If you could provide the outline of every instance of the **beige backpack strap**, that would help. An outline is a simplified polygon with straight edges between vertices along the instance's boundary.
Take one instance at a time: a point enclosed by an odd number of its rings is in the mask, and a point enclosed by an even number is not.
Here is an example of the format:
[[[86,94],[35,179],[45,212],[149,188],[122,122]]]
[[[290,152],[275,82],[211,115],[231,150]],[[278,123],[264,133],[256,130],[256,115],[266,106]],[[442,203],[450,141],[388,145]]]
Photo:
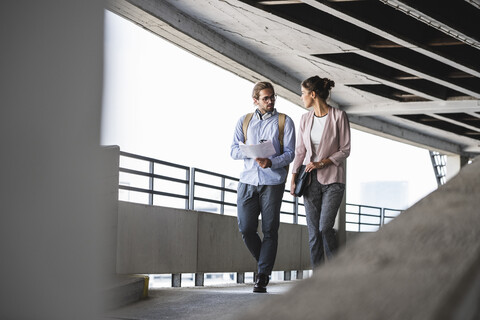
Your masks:
[[[279,128],[279,140],[281,152],[282,154],[284,150],[284,131],[286,115],[282,113],[279,113],[279,118],[278,122]],[[286,166],[285,167],[285,168],[288,174],[289,171],[289,165],[288,165]]]
[[[244,143],[246,143],[247,139],[247,130],[249,123],[251,120],[253,116],[253,113],[247,113],[245,117],[243,123],[242,130],[243,128],[244,139]]]
[[[279,113],[278,126],[279,124],[279,139],[281,151],[282,154],[283,152],[283,144],[285,121],[286,116],[282,113]]]

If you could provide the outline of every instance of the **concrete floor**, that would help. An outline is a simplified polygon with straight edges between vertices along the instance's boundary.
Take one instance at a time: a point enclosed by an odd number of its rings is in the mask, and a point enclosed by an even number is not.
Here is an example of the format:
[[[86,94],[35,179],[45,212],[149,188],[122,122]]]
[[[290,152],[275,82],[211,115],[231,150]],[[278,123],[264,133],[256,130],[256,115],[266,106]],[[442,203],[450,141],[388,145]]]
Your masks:
[[[287,292],[296,283],[302,280],[294,280],[290,281],[279,281],[271,282],[268,286],[268,292],[265,294],[252,292],[253,284],[236,284],[221,286],[169,288],[149,289],[149,298],[109,312],[105,315],[104,320],[113,319],[131,320],[136,319],[149,320],[174,319],[217,320],[234,319],[242,315],[246,308],[249,310],[253,307],[259,306],[263,302],[269,301]]]

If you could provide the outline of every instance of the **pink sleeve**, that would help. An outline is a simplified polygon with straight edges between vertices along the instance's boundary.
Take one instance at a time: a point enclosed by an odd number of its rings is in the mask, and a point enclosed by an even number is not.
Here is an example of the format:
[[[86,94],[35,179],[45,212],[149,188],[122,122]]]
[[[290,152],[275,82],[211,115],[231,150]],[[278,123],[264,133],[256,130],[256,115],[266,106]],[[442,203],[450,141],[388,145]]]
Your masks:
[[[344,111],[341,111],[339,115],[338,123],[339,137],[339,141],[338,150],[328,158],[337,166],[343,163],[350,153],[350,144],[351,140],[350,133],[350,126],[349,121],[347,115]]]
[[[295,152],[295,157],[293,162],[292,173],[296,173],[298,172],[298,168],[302,165],[305,157],[306,152],[306,148],[305,146],[303,137],[304,135],[306,119],[307,119],[307,114],[305,114],[301,117],[299,130],[297,134],[297,138]]]

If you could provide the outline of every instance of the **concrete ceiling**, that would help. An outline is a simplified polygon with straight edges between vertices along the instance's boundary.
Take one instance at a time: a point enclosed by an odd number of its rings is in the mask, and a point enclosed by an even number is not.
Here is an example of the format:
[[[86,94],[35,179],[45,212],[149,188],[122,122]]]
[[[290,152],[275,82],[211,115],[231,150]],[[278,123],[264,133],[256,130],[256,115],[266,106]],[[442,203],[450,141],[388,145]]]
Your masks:
[[[107,8],[207,60],[251,81],[269,80],[275,83],[278,94],[299,105],[300,82],[313,75],[330,78],[336,82],[330,103],[346,111],[354,128],[384,136],[443,153],[473,157],[480,153],[480,0],[455,0],[449,1],[427,0],[295,0],[291,1],[225,0],[111,0]]]

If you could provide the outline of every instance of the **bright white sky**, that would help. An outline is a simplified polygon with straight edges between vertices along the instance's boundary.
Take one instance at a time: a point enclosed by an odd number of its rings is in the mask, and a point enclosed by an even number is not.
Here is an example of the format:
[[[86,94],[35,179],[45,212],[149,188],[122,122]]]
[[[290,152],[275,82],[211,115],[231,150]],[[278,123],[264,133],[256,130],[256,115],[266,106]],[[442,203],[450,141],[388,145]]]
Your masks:
[[[230,158],[229,152],[235,124],[242,115],[255,109],[251,98],[252,83],[199,58],[122,18],[107,11],[105,22],[105,80],[102,125],[102,145],[119,145],[121,150],[158,159],[238,177],[243,164]],[[406,205],[411,205],[427,194],[436,189],[436,182],[428,150],[422,149],[379,137],[352,129],[352,149],[347,168],[347,202],[356,204],[379,205],[374,203],[363,203],[362,190],[365,183],[381,181],[408,182]],[[281,98],[276,103],[277,110],[288,114],[298,126],[300,116],[307,111]]]

